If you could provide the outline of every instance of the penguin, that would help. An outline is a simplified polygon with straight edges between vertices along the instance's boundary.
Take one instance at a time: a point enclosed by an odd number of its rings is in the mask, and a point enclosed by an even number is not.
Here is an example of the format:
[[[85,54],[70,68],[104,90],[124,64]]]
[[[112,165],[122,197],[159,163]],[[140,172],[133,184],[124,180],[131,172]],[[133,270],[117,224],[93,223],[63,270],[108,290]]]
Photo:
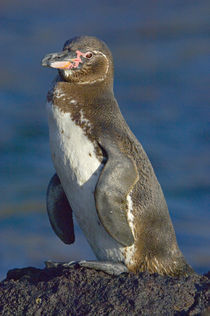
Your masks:
[[[87,36],[80,36],[66,41],[61,52],[47,54],[42,61],[42,66],[58,69],[58,73],[47,95],[47,106],[50,146],[52,158],[56,173],[50,181],[47,191],[47,209],[50,222],[54,231],[64,243],[71,244],[75,240],[73,220],[73,214],[87,239],[98,261],[94,262],[82,261],[81,265],[93,267],[116,274],[127,272],[137,273],[146,271],[170,276],[187,275],[192,273],[192,269],[186,262],[177,244],[176,237],[167,206],[161,187],[156,177],[152,166],[142,146],[130,129],[121,113],[113,91],[113,80],[114,70],[112,54],[106,44],[95,37]]]

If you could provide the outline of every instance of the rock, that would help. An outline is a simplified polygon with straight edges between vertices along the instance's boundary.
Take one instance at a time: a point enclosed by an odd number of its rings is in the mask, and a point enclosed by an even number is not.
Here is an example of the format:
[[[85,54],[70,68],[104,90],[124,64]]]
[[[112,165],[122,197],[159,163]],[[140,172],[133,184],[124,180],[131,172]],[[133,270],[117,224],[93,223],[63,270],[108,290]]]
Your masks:
[[[119,276],[111,276],[107,274],[76,265],[72,268],[47,268],[42,270],[30,267],[21,269],[15,269],[8,272],[7,278],[0,283],[0,315],[7,315],[83,315],[172,315],[208,315],[207,306],[208,283],[210,274],[203,276],[195,274],[185,278],[173,278],[166,276],[161,276],[157,274],[141,273],[137,275],[125,273]]]

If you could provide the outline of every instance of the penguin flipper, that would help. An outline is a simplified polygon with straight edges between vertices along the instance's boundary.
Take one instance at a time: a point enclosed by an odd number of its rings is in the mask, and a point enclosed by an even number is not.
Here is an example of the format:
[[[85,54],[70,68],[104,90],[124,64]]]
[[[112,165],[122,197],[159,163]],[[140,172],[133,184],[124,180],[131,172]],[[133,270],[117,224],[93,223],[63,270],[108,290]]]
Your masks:
[[[72,210],[64,191],[59,178],[56,173],[51,179],[48,186],[47,193],[47,210],[50,222],[53,229],[56,234],[64,243],[69,244],[73,243],[75,239],[74,232],[74,227],[73,223]]]
[[[100,145],[103,150],[107,154],[108,158],[99,178],[95,192],[96,207],[100,221],[108,233],[118,242],[124,246],[131,246],[134,242],[134,237],[128,222],[127,215],[127,211],[129,207],[128,195],[138,179],[137,169],[134,161],[128,156],[121,152],[119,148],[111,142],[107,143],[107,139],[105,144]]]

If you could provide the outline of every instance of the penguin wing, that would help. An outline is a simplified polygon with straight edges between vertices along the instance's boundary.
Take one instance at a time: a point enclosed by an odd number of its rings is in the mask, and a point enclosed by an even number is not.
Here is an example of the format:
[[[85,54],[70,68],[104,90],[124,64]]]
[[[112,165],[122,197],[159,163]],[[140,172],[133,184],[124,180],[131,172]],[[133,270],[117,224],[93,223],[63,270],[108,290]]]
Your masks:
[[[118,242],[124,246],[131,246],[134,242],[134,237],[128,222],[127,213],[129,206],[128,195],[131,190],[138,179],[138,175],[136,165],[132,158],[123,153],[117,145],[110,141],[107,140],[100,145],[107,155],[108,159],[101,173],[96,187],[95,194],[96,207],[100,221],[108,233]]]
[[[72,210],[64,191],[59,178],[56,173],[51,179],[48,186],[47,193],[47,210],[50,222],[53,229],[56,234],[64,243],[69,244],[73,243],[75,239],[74,232],[74,227],[73,223]]]

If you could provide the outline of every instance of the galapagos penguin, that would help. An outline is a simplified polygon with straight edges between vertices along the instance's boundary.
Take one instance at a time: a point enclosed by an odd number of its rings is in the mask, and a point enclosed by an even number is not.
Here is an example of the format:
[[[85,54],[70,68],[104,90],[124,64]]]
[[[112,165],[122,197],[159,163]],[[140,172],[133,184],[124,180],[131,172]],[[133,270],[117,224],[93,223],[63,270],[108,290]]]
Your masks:
[[[141,145],[129,128],[121,113],[113,91],[113,63],[112,54],[104,42],[94,37],[82,36],[66,41],[61,52],[46,55],[42,61],[43,66],[58,69],[58,74],[47,96],[47,106],[51,154],[56,172],[49,184],[47,194],[47,208],[50,221],[55,232],[63,242],[69,244],[74,242],[73,212],[99,262],[81,262],[81,265],[94,267],[115,274],[127,271],[135,273],[145,271],[173,276],[191,273],[192,269],[186,262],[177,244],[175,233],[164,196],[151,164]]]

